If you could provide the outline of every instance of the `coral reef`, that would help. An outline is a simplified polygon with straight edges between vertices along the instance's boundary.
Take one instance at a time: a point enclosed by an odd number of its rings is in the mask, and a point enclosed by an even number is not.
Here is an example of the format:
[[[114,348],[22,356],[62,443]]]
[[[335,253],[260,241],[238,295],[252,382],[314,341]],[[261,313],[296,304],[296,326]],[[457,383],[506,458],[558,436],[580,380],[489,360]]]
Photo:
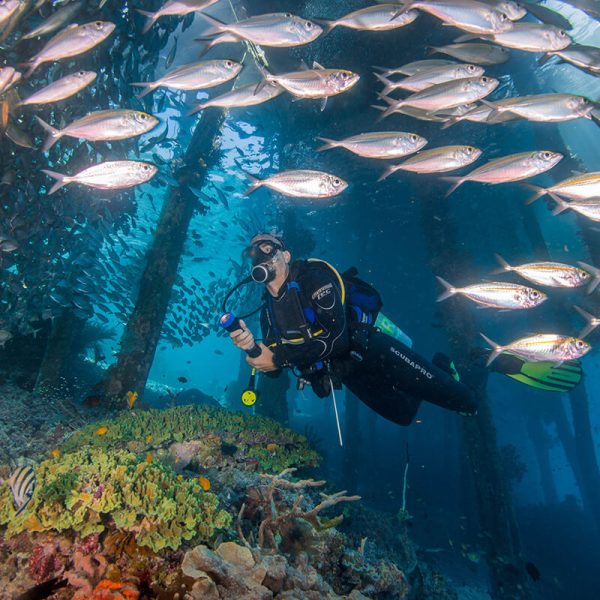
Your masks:
[[[289,467],[313,467],[319,464],[319,455],[311,449],[304,437],[283,427],[271,419],[231,412],[213,407],[181,406],[164,410],[126,411],[113,419],[92,424],[75,433],[65,444],[63,450],[68,451],[87,446],[102,448],[121,448],[140,453],[155,450],[158,457],[182,468],[192,463],[196,466],[206,468],[227,466],[240,461],[256,461],[262,471],[277,472]],[[100,427],[107,429],[101,436],[97,434]]]
[[[209,540],[217,528],[227,527],[232,519],[227,512],[218,508],[219,501],[216,495],[203,491],[196,481],[180,479],[172,468],[158,462],[141,462],[137,455],[128,451],[85,447],[42,462],[36,468],[37,490],[27,509],[16,518],[8,483],[0,486],[0,525],[7,525],[6,533],[9,537],[23,531],[35,532],[50,531],[72,531],[84,536],[104,531],[111,522],[118,530],[135,533],[137,544],[158,551],[166,547],[176,549],[186,540]]]

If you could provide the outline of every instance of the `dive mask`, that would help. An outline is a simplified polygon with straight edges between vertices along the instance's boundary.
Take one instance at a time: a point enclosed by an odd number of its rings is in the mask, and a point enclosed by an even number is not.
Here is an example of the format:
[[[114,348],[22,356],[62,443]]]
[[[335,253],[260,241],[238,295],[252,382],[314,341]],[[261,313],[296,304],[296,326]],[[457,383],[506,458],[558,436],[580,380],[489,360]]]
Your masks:
[[[276,275],[276,270],[274,264],[274,258],[279,250],[284,250],[284,246],[277,239],[258,239],[252,243],[244,252],[244,256],[249,257],[252,262],[251,278],[258,283],[264,284],[268,283],[274,279]]]

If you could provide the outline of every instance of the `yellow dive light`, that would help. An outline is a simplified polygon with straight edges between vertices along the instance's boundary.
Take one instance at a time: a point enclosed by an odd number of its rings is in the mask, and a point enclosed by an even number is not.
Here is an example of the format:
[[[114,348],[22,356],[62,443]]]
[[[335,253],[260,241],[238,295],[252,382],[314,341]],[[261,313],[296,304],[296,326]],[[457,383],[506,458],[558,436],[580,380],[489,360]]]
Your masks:
[[[250,406],[254,405],[257,399],[258,395],[256,391],[256,370],[254,367],[251,372],[250,379],[247,388],[243,391],[241,395],[241,399],[242,403],[246,406]]]

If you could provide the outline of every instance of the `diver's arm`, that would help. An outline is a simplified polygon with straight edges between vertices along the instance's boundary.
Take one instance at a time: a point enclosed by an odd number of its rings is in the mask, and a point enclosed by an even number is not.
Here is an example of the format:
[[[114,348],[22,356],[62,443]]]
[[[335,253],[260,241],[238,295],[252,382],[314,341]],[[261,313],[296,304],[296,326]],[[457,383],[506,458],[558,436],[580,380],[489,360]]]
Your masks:
[[[271,328],[267,313],[266,307],[263,307],[260,314],[260,325],[263,338],[262,343],[272,350],[274,346],[277,342]],[[271,378],[276,378],[281,374],[282,370],[281,366],[276,364],[277,369],[272,371],[260,371],[265,375]]]
[[[274,360],[275,365],[279,367],[293,366],[306,367],[334,355],[341,355],[348,349],[349,341],[346,323],[346,313],[343,305],[339,288],[339,283],[334,275],[322,269],[312,269],[303,276],[300,283],[303,294],[308,301],[315,314],[316,321],[312,328],[313,332],[313,337],[307,341],[297,345],[290,344],[278,345],[273,348]],[[320,329],[324,330],[321,335],[314,335]]]

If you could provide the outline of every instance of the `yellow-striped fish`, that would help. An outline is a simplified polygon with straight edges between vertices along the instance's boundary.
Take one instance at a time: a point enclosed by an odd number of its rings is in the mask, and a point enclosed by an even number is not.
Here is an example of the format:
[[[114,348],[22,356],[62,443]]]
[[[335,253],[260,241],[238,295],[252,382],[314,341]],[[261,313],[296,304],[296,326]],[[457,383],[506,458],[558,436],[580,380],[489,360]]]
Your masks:
[[[13,471],[8,481],[9,486],[12,494],[17,516],[26,508],[32,497],[35,490],[36,482],[35,472],[31,466],[23,466]]]

